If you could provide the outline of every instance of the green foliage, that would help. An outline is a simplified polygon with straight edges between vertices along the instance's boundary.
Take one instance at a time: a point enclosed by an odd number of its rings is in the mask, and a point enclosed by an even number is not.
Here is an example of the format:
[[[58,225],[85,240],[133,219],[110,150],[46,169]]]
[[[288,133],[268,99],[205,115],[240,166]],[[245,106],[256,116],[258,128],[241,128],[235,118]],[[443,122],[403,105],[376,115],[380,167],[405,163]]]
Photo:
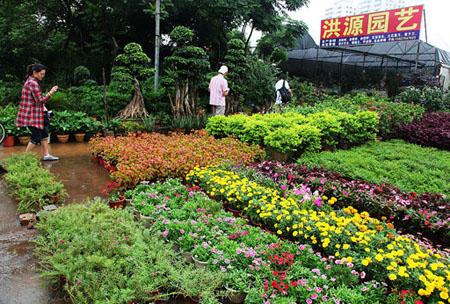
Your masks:
[[[74,69],[74,71],[73,76],[75,84],[82,84],[86,81],[90,79],[91,75],[91,73],[89,69],[87,67],[83,66],[79,66]]]
[[[292,100],[292,104],[301,105],[305,104],[308,105],[313,105],[320,101],[320,97],[318,93],[317,95],[316,89],[312,83],[307,81],[301,81],[295,77],[290,79],[289,80],[289,84],[291,89],[293,93]]]
[[[88,117],[84,112],[69,111],[55,111],[54,115],[50,121],[50,130],[59,134],[65,134],[82,131],[83,132],[96,133],[100,130],[101,124],[97,121],[90,117]]]
[[[18,107],[12,105],[8,105],[0,108],[0,122],[4,127],[6,131],[6,133],[10,135],[14,135],[16,131],[16,124],[15,124],[18,111]]]
[[[54,203],[54,197],[58,197],[61,202],[67,196],[63,184],[56,180],[55,176],[41,166],[40,162],[34,154],[28,153],[16,154],[3,160],[2,163],[8,172],[5,176],[5,181],[8,186],[9,193],[19,202],[18,209],[18,213],[35,212],[41,210],[43,206]]]
[[[252,56],[248,61],[247,68],[245,72],[244,101],[244,107],[247,107],[253,110],[258,110],[267,109],[275,99],[275,95],[276,93],[274,87],[277,79],[278,69],[271,64],[263,62]]]
[[[306,115],[325,111],[334,111],[346,112],[351,114],[355,114],[359,111],[372,111],[377,113],[379,117],[378,134],[384,138],[389,138],[393,136],[397,127],[401,125],[407,124],[415,120],[420,119],[425,111],[424,107],[420,105],[397,102],[392,102],[388,100],[363,94],[358,94],[356,95],[345,95],[338,98],[330,96],[325,96],[323,100],[317,102],[313,105],[309,105],[289,107],[288,110]]]
[[[190,115],[192,116],[173,117],[170,124],[172,129],[182,129],[186,131],[199,130],[204,129],[208,120],[209,117],[205,115]]]
[[[227,77],[229,88],[230,86],[230,94],[228,98],[229,112],[234,113],[238,111],[241,106],[241,102],[246,91],[247,64],[248,58],[244,41],[242,39],[235,38],[228,40],[227,47],[227,54],[225,57],[225,61],[230,71]]]
[[[4,81],[0,80],[0,105],[1,107],[5,106],[9,104],[17,104],[20,99],[21,88],[21,84],[10,75],[6,75],[6,80]]]
[[[365,111],[352,114],[335,111],[328,111],[315,113],[305,117],[301,114],[290,112],[283,114],[258,114],[251,116],[240,114],[226,117],[222,116],[216,116],[209,119],[205,129],[211,135],[218,137],[233,136],[246,143],[263,144],[280,152],[296,152],[300,154],[306,151],[318,151],[323,147],[328,149],[345,148],[361,144],[375,139],[379,122],[377,113]]]
[[[86,206],[80,205],[71,205],[60,209],[56,212],[44,215],[37,226],[41,233],[36,242],[37,246],[34,252],[40,261],[42,275],[53,285],[60,285],[63,277],[63,287],[74,303],[103,303],[116,304],[137,301],[142,302],[152,302],[178,295],[196,297],[203,299],[215,298],[215,289],[221,284],[223,276],[219,272],[203,269],[196,269],[181,262],[170,246],[154,236],[134,221],[133,214],[126,210],[112,210],[105,203],[93,202]]]
[[[307,164],[311,166],[319,166],[342,173],[344,175],[354,179],[361,179],[376,183],[386,183],[394,185],[404,191],[411,192],[424,193],[429,192],[450,195],[450,153],[446,151],[442,151],[431,148],[424,148],[413,144],[409,144],[399,140],[392,140],[385,142],[376,142],[372,143],[346,151],[328,152],[324,152],[316,155],[312,154],[301,158],[298,162]]]
[[[428,87],[426,86],[422,88],[409,87],[404,91],[397,96],[398,100],[402,102],[416,104],[421,105],[428,111],[443,111],[450,110],[450,102],[449,93],[445,94],[440,88],[436,87]]]

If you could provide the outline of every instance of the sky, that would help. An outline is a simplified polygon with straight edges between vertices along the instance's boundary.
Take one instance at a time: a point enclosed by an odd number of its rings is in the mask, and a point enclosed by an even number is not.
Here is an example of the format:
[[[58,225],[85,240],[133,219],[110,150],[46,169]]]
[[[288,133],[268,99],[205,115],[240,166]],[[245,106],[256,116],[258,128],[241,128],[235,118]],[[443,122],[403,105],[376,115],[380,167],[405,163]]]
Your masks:
[[[414,5],[423,4],[426,12],[428,35],[428,42],[437,47],[450,52],[450,0],[407,0],[407,6]],[[310,0],[310,4],[306,7],[304,7],[297,11],[290,14],[291,18],[304,21],[308,25],[310,34],[319,45],[320,35],[320,22],[324,17],[324,11],[333,4],[336,0]],[[424,27],[422,24],[421,39],[425,42],[425,34]]]

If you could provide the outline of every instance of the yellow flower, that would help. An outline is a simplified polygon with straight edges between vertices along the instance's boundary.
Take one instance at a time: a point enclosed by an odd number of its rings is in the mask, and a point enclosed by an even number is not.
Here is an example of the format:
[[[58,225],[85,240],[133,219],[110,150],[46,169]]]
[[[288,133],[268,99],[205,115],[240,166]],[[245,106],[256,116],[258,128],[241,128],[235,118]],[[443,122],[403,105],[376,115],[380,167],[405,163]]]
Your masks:
[[[391,275],[390,273],[388,277],[391,281],[395,281],[397,278],[397,276],[396,275],[391,273]]]
[[[350,245],[348,244],[344,244],[343,247],[344,250],[346,250],[350,248]]]
[[[447,292],[442,291],[441,293],[440,291],[440,295],[441,299],[444,299],[445,300],[449,298],[449,296]]]
[[[282,234],[282,231],[281,230],[277,230],[277,234],[280,235]]]

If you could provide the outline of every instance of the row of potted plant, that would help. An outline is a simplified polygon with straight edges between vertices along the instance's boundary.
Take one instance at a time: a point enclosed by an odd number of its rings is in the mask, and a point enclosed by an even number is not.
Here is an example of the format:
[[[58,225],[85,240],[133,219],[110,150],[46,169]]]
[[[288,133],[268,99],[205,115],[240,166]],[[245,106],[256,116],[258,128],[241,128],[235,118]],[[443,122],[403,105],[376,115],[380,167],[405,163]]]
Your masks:
[[[126,191],[126,197],[130,199],[141,220],[145,221],[150,230],[171,244],[178,250],[187,263],[193,263],[199,268],[205,268],[224,273],[224,287],[232,303],[314,303],[347,303],[355,299],[362,303],[380,303],[387,292],[384,284],[367,278],[364,272],[355,271],[353,264],[343,262],[338,258],[325,258],[319,253],[313,252],[310,246],[284,241],[271,233],[249,225],[245,220],[233,217],[231,213],[223,211],[221,204],[210,199],[197,188],[187,188],[178,180],[169,179],[165,182],[148,185],[138,185],[135,190]],[[389,298],[399,300],[394,293]]]
[[[121,137],[96,137],[89,142],[90,149],[94,156],[102,159],[117,168],[112,174],[113,179],[125,187],[131,187],[144,180],[152,181],[170,177],[182,177],[196,166],[208,166],[227,162],[240,165],[249,164],[263,158],[265,154],[262,149],[257,146],[251,146],[231,138],[217,140],[202,130],[191,134],[174,133],[167,135],[156,133],[145,133],[138,137],[134,134]]]
[[[277,182],[279,187],[283,186],[289,189],[298,188],[305,186],[309,187],[312,191],[318,191],[321,196],[334,197],[338,198],[335,206],[342,208],[349,205],[363,211],[368,211],[371,215],[380,219],[385,217],[406,232],[415,233],[419,232],[430,237],[438,244],[449,245],[450,200],[439,194],[420,194],[404,192],[393,186],[385,184],[376,184],[344,177],[338,173],[323,169],[294,164],[283,164],[272,160],[252,165],[252,169]]]
[[[62,111],[56,112],[50,120],[49,132],[57,134],[58,141],[65,143],[69,140],[69,135],[74,133],[74,137],[77,142],[83,142],[87,133],[91,134],[95,134],[100,131],[101,123],[95,119],[87,116],[87,115],[81,112],[67,111]],[[16,120],[18,109],[16,106],[8,105],[0,110],[0,122],[5,128],[7,135],[3,144],[7,147],[14,146],[16,136],[21,144],[25,145],[29,143],[31,131],[27,128],[16,128]]]
[[[67,195],[62,183],[57,180],[54,175],[42,167],[38,158],[33,154],[27,153],[13,155],[1,161],[7,172],[4,178],[10,193],[18,202],[18,213],[26,213],[30,212],[35,213],[41,210],[44,206],[63,202]]]
[[[228,203],[238,209],[253,222],[261,225],[279,235],[289,239],[310,244],[330,257],[337,258],[353,264],[360,271],[365,271],[369,277],[381,281],[389,282],[390,286],[398,290],[405,289],[412,290],[432,303],[448,299],[450,280],[448,253],[439,251],[434,248],[424,248],[410,238],[399,234],[392,223],[387,223],[371,217],[367,212],[360,212],[351,206],[336,210],[332,207],[338,200],[334,197],[321,197],[318,192],[314,192],[305,185],[300,188],[280,190],[267,187],[231,171],[218,168],[196,168],[186,176],[186,180],[204,189],[210,196]]]

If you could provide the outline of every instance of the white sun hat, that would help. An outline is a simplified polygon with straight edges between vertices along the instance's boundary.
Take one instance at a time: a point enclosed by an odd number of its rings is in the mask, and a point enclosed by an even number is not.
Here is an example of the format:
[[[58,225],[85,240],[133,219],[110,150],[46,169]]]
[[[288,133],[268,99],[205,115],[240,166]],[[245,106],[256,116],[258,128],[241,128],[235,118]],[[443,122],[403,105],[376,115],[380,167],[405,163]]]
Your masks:
[[[219,68],[219,72],[220,74],[224,74],[228,73],[228,67],[224,65],[225,66],[221,66],[220,70]]]

